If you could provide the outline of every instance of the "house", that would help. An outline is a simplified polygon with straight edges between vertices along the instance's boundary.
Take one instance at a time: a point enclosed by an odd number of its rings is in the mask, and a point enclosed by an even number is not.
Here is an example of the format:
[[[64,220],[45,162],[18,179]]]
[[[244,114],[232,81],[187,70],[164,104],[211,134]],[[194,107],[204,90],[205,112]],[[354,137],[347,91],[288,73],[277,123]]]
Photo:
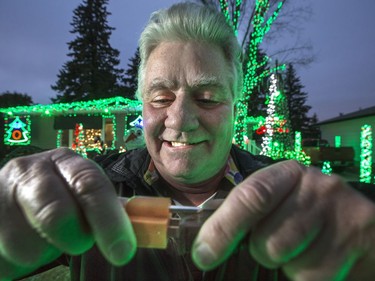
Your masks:
[[[131,123],[140,118],[142,106],[139,101],[132,100],[121,97],[112,97],[114,98],[67,103],[43,105],[21,106],[5,108],[0,108],[0,112],[3,118],[3,133],[0,140],[3,146],[35,146],[44,149],[50,149],[63,146],[72,147],[79,145],[83,145],[88,149],[95,149],[98,145],[103,145],[110,149],[118,149],[124,146],[124,136],[129,129]]]
[[[338,142],[340,142],[341,146],[350,146],[354,148],[355,154],[354,159],[357,166],[360,162],[361,148],[361,135],[363,126],[367,125],[372,128],[372,150],[374,156],[374,151],[375,147],[374,144],[375,120],[375,106],[363,109],[357,111],[346,114],[341,114],[337,117],[320,122],[316,125],[320,127],[321,133],[321,138],[328,140],[329,144],[333,146]]]

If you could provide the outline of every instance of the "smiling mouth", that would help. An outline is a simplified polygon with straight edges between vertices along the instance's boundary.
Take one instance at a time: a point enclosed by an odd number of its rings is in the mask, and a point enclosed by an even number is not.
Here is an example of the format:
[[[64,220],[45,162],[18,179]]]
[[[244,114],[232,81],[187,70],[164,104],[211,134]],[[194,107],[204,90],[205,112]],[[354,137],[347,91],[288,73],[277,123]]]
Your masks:
[[[176,147],[188,146],[189,144],[190,143],[178,142],[171,142],[171,146]]]
[[[183,147],[195,145],[199,144],[201,142],[191,143],[187,142],[183,142],[169,141],[171,142],[167,142],[173,147]]]

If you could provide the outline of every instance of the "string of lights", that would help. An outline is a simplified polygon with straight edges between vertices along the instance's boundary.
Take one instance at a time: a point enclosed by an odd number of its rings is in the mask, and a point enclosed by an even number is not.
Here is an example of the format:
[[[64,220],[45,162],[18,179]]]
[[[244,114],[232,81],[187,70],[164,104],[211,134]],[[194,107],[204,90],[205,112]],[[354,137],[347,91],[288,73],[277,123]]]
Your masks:
[[[361,134],[360,145],[361,149],[360,158],[360,182],[369,183],[371,183],[372,163],[372,127],[369,125],[365,125],[361,127]]]

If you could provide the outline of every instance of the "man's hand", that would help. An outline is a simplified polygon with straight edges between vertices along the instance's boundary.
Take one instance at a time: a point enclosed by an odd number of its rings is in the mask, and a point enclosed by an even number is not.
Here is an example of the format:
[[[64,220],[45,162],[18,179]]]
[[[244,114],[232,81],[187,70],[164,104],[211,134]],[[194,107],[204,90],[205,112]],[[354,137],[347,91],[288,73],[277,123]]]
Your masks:
[[[54,260],[62,253],[66,253],[74,255],[84,253],[96,243],[103,254],[110,262],[116,265],[122,265],[129,261],[135,253],[136,241],[130,222],[117,197],[111,183],[98,166],[90,160],[84,159],[68,149],[58,149],[47,152],[19,158],[10,161],[0,172],[0,281],[18,277]]]
[[[344,280],[373,280],[375,273],[375,205],[356,191],[347,186],[338,176],[325,176],[317,169],[304,167],[293,161],[286,161],[271,166],[252,175],[233,190],[221,206],[203,225],[194,245],[192,254],[195,262],[201,269],[208,270],[217,266],[228,257],[243,239],[249,239],[249,252],[259,263],[269,268],[281,267],[289,278],[293,280],[313,281]]]

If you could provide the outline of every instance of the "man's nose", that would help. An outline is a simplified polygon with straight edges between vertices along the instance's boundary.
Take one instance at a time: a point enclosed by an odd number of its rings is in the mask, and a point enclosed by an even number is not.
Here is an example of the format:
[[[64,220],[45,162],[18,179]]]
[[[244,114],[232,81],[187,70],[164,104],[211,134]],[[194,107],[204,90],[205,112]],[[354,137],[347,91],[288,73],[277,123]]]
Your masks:
[[[180,98],[182,99],[177,99],[168,107],[167,117],[165,121],[165,126],[171,129],[182,132],[186,132],[194,130],[199,127],[199,110],[192,100],[186,99]]]

